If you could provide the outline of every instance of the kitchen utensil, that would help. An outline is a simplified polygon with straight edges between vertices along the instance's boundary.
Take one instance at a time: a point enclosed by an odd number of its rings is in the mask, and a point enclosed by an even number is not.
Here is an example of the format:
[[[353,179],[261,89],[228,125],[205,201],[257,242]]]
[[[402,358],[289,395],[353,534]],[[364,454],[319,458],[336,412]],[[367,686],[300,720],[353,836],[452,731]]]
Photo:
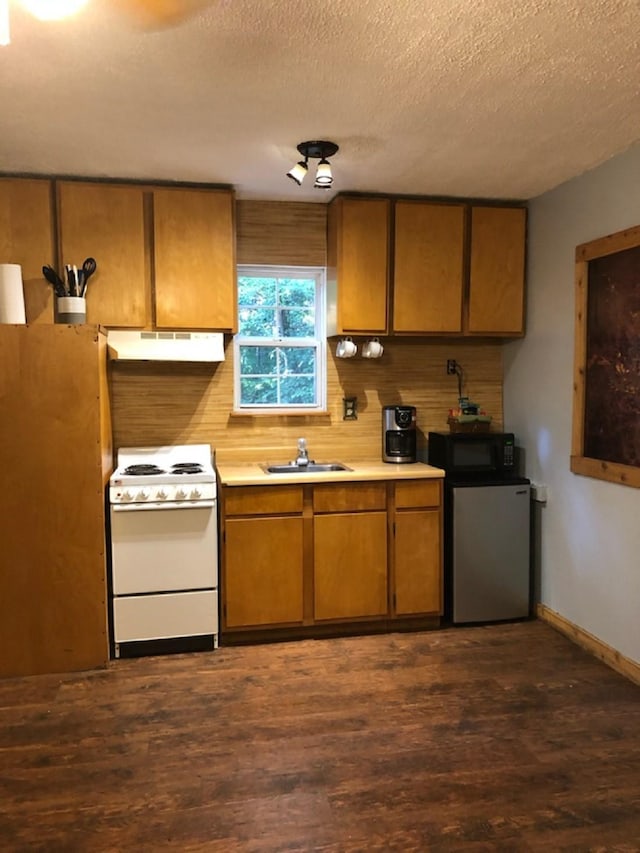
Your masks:
[[[59,297],[65,297],[67,293],[64,282],[53,268],[49,265],[44,265],[42,268],[43,275],[48,282],[53,286],[55,295]]]
[[[67,280],[67,289],[69,297],[76,297],[79,295],[78,290],[76,272],[75,273],[76,268],[69,264],[65,264],[65,268]]]
[[[95,273],[97,266],[95,259],[91,257],[85,259],[79,272],[80,280],[80,296],[85,296],[87,286],[89,278]]]

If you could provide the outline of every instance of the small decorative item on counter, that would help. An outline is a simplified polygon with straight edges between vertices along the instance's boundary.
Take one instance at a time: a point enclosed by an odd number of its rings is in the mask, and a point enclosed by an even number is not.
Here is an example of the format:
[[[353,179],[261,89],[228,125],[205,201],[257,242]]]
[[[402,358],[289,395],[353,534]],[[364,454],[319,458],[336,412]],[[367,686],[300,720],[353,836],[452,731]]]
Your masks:
[[[448,423],[451,432],[489,432],[492,417],[485,412],[478,404],[472,402],[466,397],[460,397],[458,407],[449,410]]]

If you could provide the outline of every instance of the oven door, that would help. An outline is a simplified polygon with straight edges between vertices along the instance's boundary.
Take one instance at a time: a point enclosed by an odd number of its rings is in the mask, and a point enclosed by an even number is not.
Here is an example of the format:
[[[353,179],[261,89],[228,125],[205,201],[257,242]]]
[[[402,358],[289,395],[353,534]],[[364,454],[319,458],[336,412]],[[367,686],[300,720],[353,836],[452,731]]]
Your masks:
[[[217,588],[218,547],[216,501],[208,501],[201,504],[174,506],[164,504],[159,508],[112,505],[110,514],[112,549],[111,559],[113,592],[115,596],[146,593]]]

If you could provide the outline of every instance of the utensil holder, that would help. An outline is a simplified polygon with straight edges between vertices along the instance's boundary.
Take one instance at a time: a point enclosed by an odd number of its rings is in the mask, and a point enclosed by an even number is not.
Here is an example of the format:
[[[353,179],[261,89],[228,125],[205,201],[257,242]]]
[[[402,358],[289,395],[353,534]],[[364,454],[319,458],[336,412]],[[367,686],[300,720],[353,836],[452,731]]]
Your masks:
[[[58,297],[57,302],[56,323],[63,324],[82,324],[86,323],[86,299],[83,297]]]

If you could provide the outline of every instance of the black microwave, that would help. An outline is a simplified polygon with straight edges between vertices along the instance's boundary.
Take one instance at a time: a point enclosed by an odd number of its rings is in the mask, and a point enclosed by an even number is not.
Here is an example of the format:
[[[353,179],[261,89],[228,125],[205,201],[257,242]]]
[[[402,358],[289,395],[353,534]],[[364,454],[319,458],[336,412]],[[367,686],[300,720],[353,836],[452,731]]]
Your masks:
[[[448,477],[459,475],[466,476],[482,475],[501,479],[516,476],[515,442],[514,433],[450,433],[428,432],[428,464],[444,469]]]

